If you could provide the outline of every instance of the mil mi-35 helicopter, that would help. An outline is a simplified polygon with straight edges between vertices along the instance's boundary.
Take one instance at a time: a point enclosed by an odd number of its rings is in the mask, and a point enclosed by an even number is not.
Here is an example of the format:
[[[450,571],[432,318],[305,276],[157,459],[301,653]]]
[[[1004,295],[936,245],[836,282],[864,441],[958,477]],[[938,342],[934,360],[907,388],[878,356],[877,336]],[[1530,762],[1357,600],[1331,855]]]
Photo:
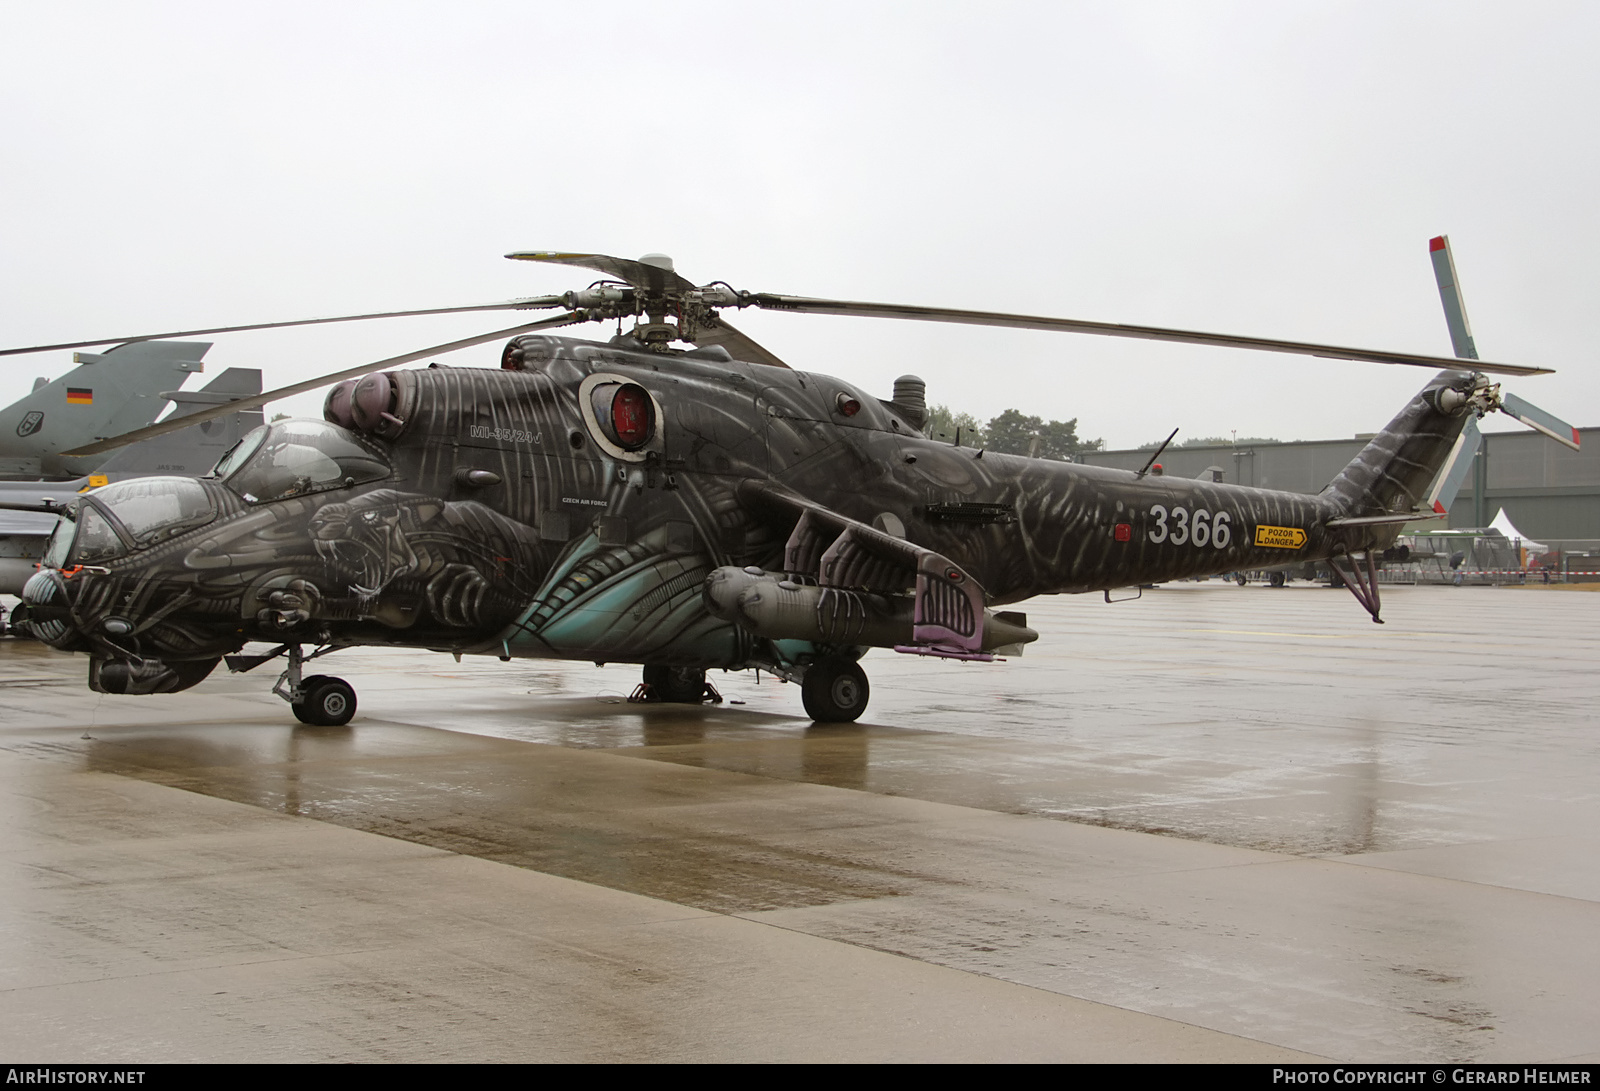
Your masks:
[[[234,671],[288,657],[275,689],[304,723],[342,725],[355,713],[356,695],[343,680],[304,672],[307,661],[356,644],[422,647],[451,653],[641,663],[646,693],[671,702],[713,699],[706,670],[762,668],[800,684],[805,711],[817,721],[854,721],[866,709],[870,688],[858,661],[868,648],[985,662],[1038,638],[1021,613],[996,608],[1040,594],[1088,592],[1314,558],[1333,563],[1374,621],[1381,621],[1375,559],[1406,522],[1435,514],[1419,504],[1468,423],[1504,404],[1485,373],[1538,374],[1547,369],[1284,341],[1029,316],[752,293],[685,280],[661,254],[630,260],[592,254],[520,252],[507,257],[590,268],[607,278],[567,294],[404,314],[560,308],[556,316],[361,366],[73,450],[84,455],[330,383],[323,420],[282,420],[250,432],[204,479],[148,478],[110,485],[75,499],[23,595],[27,624],[50,645],[90,655],[89,685],[101,693],[177,692],[203,680],[225,655]],[[839,379],[794,370],[729,324],[721,311],[749,307],[1100,334],[1442,368],[1320,495],[1312,496],[1000,454],[926,438],[924,383],[907,375],[883,401]],[[501,368],[389,369],[430,356],[504,338]],[[633,317],[634,328],[603,344],[548,334],[554,327]],[[234,654],[260,640],[279,645],[267,655]],[[166,338],[302,322],[146,335]]]

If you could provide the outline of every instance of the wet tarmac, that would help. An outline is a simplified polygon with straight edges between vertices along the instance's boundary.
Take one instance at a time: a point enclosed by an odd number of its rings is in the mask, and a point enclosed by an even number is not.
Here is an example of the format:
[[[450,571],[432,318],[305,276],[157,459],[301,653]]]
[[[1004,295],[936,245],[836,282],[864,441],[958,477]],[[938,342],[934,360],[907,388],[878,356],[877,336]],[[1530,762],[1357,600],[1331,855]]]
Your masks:
[[[264,673],[217,677],[185,695],[101,698],[83,689],[85,661],[20,642],[0,642],[0,872],[0,1048],[25,1060],[500,1059],[1105,1059],[1592,1060],[1600,1058],[1600,722],[1600,596],[1483,588],[1385,588],[1387,625],[1373,626],[1343,591],[1174,584],[1114,606],[1086,596],[1027,604],[1042,641],[1010,663],[950,664],[874,651],[866,661],[874,698],[863,724],[821,727],[804,719],[795,687],[746,675],[715,676],[723,706],[630,705],[637,669],[355,650],[324,661],[357,687],[362,709],[346,729],[295,726]]]

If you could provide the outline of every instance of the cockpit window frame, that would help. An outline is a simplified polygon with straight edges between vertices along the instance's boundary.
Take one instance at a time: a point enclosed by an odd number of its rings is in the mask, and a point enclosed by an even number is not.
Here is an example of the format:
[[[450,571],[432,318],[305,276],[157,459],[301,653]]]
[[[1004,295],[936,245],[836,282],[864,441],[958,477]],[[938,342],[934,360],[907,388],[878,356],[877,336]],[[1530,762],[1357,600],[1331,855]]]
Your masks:
[[[221,484],[244,502],[253,506],[373,483],[393,478],[395,470],[387,452],[357,433],[330,422],[311,419],[289,419],[262,426],[260,437],[236,465],[229,467],[224,477],[217,475],[215,466],[208,479]],[[312,444],[293,443],[287,438],[275,445],[274,438],[286,436],[292,429],[325,431],[360,454],[363,460],[375,465],[359,475],[346,473],[341,477],[315,480],[309,476],[294,478],[288,487],[269,490],[267,495],[258,495],[258,483],[250,479],[252,474],[264,477],[270,469],[277,471],[277,475],[293,474],[293,465],[262,466],[262,456],[275,453],[286,446],[303,446],[335,463],[342,472],[350,468],[341,458],[356,461],[349,452],[328,452]],[[252,429],[239,443],[248,442],[258,432]],[[230,457],[225,454],[218,467]],[[382,473],[371,472],[381,467]]]
[[[252,429],[243,436],[222,455],[205,476],[207,480],[224,481],[244,467],[255,455],[264,443],[272,428],[271,424],[263,424]],[[237,460],[224,471],[223,465],[236,457],[234,453],[242,451]]]
[[[68,554],[68,561],[72,565],[97,564],[126,557],[135,550],[131,536],[121,522],[104,506],[85,496],[80,500],[75,513],[73,541]],[[120,546],[114,553],[86,558],[83,554],[85,546],[84,538],[86,531],[92,528],[95,517],[104,523]]]
[[[41,556],[41,566],[59,569],[66,567],[70,562],[75,548],[78,528],[77,521],[79,505],[73,504],[62,514],[47,540],[46,546]],[[55,554],[59,534],[61,543],[58,558]]]
[[[192,478],[157,478],[141,477],[104,486],[84,496],[80,505],[89,504],[99,513],[107,517],[128,548],[129,552],[142,550],[168,539],[211,524],[219,514],[217,498],[199,480]],[[178,490],[180,512],[185,505],[189,508],[189,514],[160,521],[150,521],[147,514],[136,512],[145,518],[144,529],[137,532],[123,513],[118,506],[130,501],[137,503],[142,498],[118,496],[118,491],[127,488],[137,488],[161,481],[164,491]]]

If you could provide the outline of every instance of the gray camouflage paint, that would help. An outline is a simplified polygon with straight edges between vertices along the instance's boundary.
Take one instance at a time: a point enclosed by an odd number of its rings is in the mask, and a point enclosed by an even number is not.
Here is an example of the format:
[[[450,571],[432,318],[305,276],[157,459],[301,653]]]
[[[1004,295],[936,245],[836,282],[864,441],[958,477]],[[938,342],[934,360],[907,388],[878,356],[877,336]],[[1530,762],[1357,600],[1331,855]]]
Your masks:
[[[717,348],[662,355],[552,336],[526,336],[507,345],[505,370],[434,368],[377,375],[363,382],[394,383],[393,416],[360,438],[394,466],[385,481],[250,505],[215,480],[204,483],[218,510],[210,524],[71,576],[44,571],[29,585],[42,637],[103,659],[178,661],[212,659],[251,640],[419,646],[450,651],[717,667],[796,665],[837,650],[761,639],[709,613],[701,597],[708,575],[726,565],[783,571],[786,543],[807,508],[828,514],[829,536],[856,527],[871,564],[873,590],[904,593],[916,574],[877,527],[901,531],[911,550],[955,563],[995,606],[1043,593],[1084,592],[1312,559],[1387,545],[1399,527],[1328,527],[1330,519],[1413,510],[1468,417],[1434,407],[1440,388],[1470,389],[1471,372],[1440,372],[1320,495],[1308,496],[1003,455],[928,440],[910,412],[830,377],[733,361]],[[604,375],[645,388],[659,416],[653,439],[638,453],[615,449],[583,407],[585,379]],[[1255,545],[1258,526],[1305,532],[1298,549]]]

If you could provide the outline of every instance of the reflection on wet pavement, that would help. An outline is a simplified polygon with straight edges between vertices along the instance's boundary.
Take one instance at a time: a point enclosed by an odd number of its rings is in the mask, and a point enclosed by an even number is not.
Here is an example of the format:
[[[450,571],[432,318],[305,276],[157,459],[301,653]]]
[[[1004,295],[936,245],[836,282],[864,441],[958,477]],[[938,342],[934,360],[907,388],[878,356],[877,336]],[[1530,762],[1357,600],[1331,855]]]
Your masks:
[[[104,733],[83,745],[89,770],[144,779],[182,789],[721,912],[811,905],[899,893],[916,878],[792,844],[773,843],[765,828],[788,803],[776,801],[761,778],[689,779],[653,764],[488,738],[393,725],[336,729],[255,725],[152,734],[127,730]],[[767,815],[746,832],[737,818],[707,826],[708,815],[752,809]],[[816,821],[801,811],[787,816],[784,828],[795,832]]]
[[[794,687],[745,675],[716,675],[723,692],[744,705],[670,711],[622,704],[636,669],[572,664],[414,661],[425,673],[417,686],[364,701],[374,715],[568,747],[639,748],[640,757],[1303,855],[1406,851],[1456,843],[1595,828],[1600,809],[1588,786],[1600,772],[1600,745],[1588,710],[1600,702],[1600,679],[1587,665],[1600,650],[1594,595],[1532,596],[1515,591],[1392,587],[1386,627],[1355,626],[1346,597],[1313,587],[1243,588],[1181,585],[1117,607],[1076,597],[1027,604],[1046,636],[1024,658],[994,665],[955,665],[874,652],[865,661],[874,686],[873,704],[862,726],[870,760],[803,719]],[[561,703],[529,705],[536,692]]]
[[[1600,972],[1600,877],[1591,864],[1600,805],[1594,658],[1600,597],[1476,591],[1468,614],[1455,588],[1387,592],[1389,626],[1363,628],[1346,595],[1202,586],[1113,607],[1078,599],[1027,606],[1044,639],[1024,660],[984,667],[872,654],[873,707],[861,725],[814,725],[801,717],[795,687],[731,674],[714,679],[730,703],[714,706],[627,705],[636,668],[451,659],[417,653],[346,651],[328,665],[356,684],[362,711],[348,729],[296,727],[255,675],[218,679],[190,695],[110,700],[82,692],[77,673],[13,644],[0,659],[0,683],[39,697],[0,709],[0,752],[140,780],[791,929],[1336,1057],[1472,1059],[1572,1056],[1600,1049],[1586,1016]]]

